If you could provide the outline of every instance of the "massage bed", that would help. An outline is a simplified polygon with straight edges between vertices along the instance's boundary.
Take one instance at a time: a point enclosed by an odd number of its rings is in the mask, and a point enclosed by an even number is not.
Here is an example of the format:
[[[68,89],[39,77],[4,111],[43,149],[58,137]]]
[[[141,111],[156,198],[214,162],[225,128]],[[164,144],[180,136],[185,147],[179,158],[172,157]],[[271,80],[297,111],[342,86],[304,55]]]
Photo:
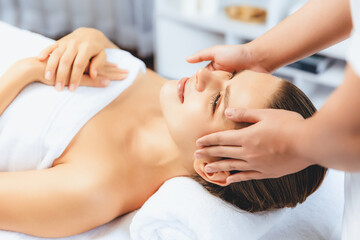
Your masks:
[[[270,239],[290,239],[294,240],[317,239],[335,240],[340,238],[343,207],[343,173],[335,171],[329,171],[321,187],[303,203],[292,209],[283,209],[253,214],[242,211],[209,194],[201,185],[189,178],[179,177],[168,180],[139,210],[131,212],[95,229],[81,234],[59,239],[68,240],[97,239],[173,240],[204,239],[208,240],[223,239],[242,239],[246,240],[257,239],[263,240]],[[13,63],[19,59],[36,55],[46,46],[54,41],[37,34],[19,29],[4,23],[0,22],[0,75]],[[27,240],[44,239],[31,236],[25,234],[0,230],[0,239],[13,240],[17,239]],[[111,54],[116,55],[113,61],[121,66],[121,58],[117,63],[116,60],[122,57],[120,50],[112,50]],[[0,154],[0,166],[2,156]]]

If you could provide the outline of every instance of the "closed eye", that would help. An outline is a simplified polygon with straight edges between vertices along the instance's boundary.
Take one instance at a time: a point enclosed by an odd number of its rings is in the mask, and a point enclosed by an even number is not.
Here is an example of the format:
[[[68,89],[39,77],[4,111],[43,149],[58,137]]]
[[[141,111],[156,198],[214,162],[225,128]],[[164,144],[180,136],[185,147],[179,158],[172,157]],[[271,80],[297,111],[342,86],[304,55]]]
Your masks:
[[[221,95],[221,92],[218,92],[218,93],[212,96],[211,99],[210,104],[212,108],[212,114],[214,114],[219,104]]]

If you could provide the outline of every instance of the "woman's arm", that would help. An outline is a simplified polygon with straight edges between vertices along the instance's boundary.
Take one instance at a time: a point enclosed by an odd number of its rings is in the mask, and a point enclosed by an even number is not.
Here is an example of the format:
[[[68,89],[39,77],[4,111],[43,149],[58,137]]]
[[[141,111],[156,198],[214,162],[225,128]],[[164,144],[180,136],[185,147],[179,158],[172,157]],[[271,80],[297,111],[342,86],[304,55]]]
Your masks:
[[[24,59],[17,62],[10,67],[0,78],[0,116],[21,91],[24,87],[33,81],[32,76],[36,70],[33,64],[37,59]]]
[[[14,231],[42,237],[63,237],[81,233],[97,227],[110,221],[118,215],[118,203],[110,190],[101,185],[104,181],[98,173],[98,171],[85,171],[83,165],[61,164],[49,169],[20,172],[0,172],[0,229]]]

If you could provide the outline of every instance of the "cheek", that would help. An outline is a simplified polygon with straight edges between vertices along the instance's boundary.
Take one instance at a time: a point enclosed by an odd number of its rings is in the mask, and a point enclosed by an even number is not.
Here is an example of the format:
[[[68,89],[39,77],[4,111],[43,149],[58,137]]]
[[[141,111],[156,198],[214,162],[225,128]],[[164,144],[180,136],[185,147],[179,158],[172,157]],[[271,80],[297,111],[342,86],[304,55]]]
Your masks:
[[[193,152],[195,149],[195,141],[202,136],[213,131],[211,123],[210,113],[208,107],[200,95],[198,96],[193,96],[187,100],[182,105],[177,95],[177,81],[173,82],[167,82],[161,90],[160,97],[160,101],[163,114],[170,133],[174,141],[182,152]]]

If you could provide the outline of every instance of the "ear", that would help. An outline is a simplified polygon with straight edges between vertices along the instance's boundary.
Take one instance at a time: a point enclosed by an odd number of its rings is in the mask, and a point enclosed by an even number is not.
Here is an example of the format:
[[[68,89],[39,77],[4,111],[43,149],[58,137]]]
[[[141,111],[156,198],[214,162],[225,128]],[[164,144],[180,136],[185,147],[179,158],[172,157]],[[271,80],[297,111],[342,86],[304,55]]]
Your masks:
[[[224,171],[213,173],[208,173],[204,170],[206,165],[213,161],[207,161],[207,159],[195,159],[194,162],[194,168],[197,173],[204,179],[209,182],[222,186],[228,186],[229,184],[226,180],[229,175],[230,177],[230,172],[228,171]]]

